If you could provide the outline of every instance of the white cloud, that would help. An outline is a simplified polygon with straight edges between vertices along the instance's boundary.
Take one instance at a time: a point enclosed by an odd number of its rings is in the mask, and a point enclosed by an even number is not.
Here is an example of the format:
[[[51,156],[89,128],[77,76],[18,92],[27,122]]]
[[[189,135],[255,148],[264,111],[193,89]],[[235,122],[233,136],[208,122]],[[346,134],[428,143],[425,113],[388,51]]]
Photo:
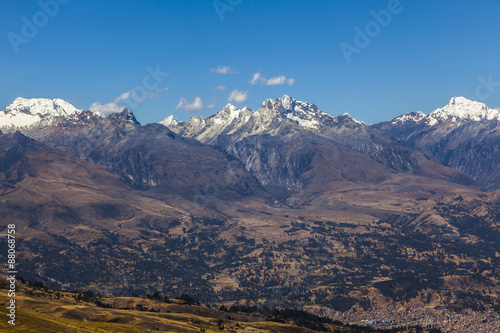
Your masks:
[[[114,102],[117,103],[122,100],[125,100],[130,98],[132,91],[128,91],[121,94],[121,95],[116,98]]]
[[[260,73],[262,72],[258,72],[254,74],[253,75],[252,79],[248,81],[251,85],[265,85],[269,86],[276,85],[286,85],[290,86],[294,84],[295,83],[295,79],[291,78],[287,78],[283,75],[278,77],[272,77],[271,79],[267,79]]]
[[[228,101],[238,103],[244,103],[247,99],[247,95],[248,91],[242,92],[244,91],[233,90],[229,96],[228,99]]]
[[[125,108],[113,102],[105,104],[104,105],[98,102],[94,102],[90,107],[90,111],[94,112],[99,114],[100,113],[107,116],[108,115],[112,113],[115,113],[120,112]]]
[[[188,112],[194,112],[199,111],[204,108],[204,105],[200,97],[196,97],[194,101],[192,103],[188,102],[185,98],[182,97],[176,107],[176,109],[182,109]]]
[[[130,107],[136,106],[144,100],[148,98],[153,99],[158,98],[161,94],[169,89],[168,87],[161,89],[157,88],[156,90],[147,92],[142,96],[137,96],[132,89],[121,94],[112,102],[106,104],[102,104],[98,102],[94,102],[90,107],[90,111],[97,113],[100,113],[107,116],[112,113],[120,112],[126,107],[122,104],[128,105]]]
[[[223,85],[220,85],[216,87],[216,90],[219,91],[226,91],[227,89],[227,87]]]
[[[151,99],[154,99],[159,98],[162,93],[169,90],[168,86],[167,88],[161,89],[158,88],[154,91],[150,92],[149,91],[147,96]]]
[[[216,106],[215,102],[214,104],[212,104],[206,105],[206,108],[215,108]]]
[[[284,75],[282,76],[276,77],[270,78],[272,79],[267,80],[266,85],[286,85],[290,86],[294,84],[295,80],[292,78],[287,79]]]
[[[134,102],[139,103],[143,101],[144,99],[148,98],[153,99],[158,98],[161,94],[162,93],[169,90],[168,86],[167,88],[160,89],[158,88],[153,91],[149,91],[141,96],[139,96],[131,90],[123,93],[115,99],[114,103],[118,103],[121,101],[126,100],[130,100]]]
[[[252,85],[260,84],[261,83],[263,79],[260,72],[256,72],[258,73],[253,74],[253,79],[248,82]]]
[[[230,72],[230,67],[228,66],[219,66],[218,68],[214,68],[210,69],[210,72],[221,74],[229,74]]]

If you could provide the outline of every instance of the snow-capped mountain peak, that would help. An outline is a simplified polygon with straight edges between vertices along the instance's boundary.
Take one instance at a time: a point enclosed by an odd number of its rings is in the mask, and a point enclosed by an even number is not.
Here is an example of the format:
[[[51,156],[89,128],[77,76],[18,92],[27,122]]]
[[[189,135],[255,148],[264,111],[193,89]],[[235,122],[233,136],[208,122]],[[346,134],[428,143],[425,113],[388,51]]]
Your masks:
[[[207,124],[214,124],[218,126],[226,127],[232,123],[234,119],[239,119],[246,122],[253,113],[251,109],[247,107],[240,109],[230,103],[228,103],[225,107],[215,114],[211,116],[206,119]]]
[[[439,108],[432,112],[429,116],[430,117],[440,120],[452,119],[452,121],[459,120],[467,120],[478,121],[485,120],[500,119],[500,113],[498,110],[490,108],[483,103],[470,100],[464,97],[453,97],[446,106]]]
[[[159,122],[161,124],[165,126],[165,127],[176,126],[178,125],[178,120],[172,115],[169,116],[163,120]]]
[[[66,116],[81,111],[69,103],[61,99],[55,99],[35,98],[29,99],[18,97],[6,108],[4,109],[4,113],[22,113],[34,115],[41,114],[39,115],[45,116],[49,115],[56,116]]]
[[[281,98],[276,98],[275,100],[271,99],[268,99],[263,102],[261,106],[261,109],[267,109],[275,111],[280,114],[281,114],[289,112],[293,112],[294,109],[297,102],[296,100],[289,96],[285,95]],[[303,102],[298,102],[301,103]]]
[[[294,104],[296,101],[296,100],[289,96],[285,94],[281,100],[283,106],[285,110],[293,110],[294,106]]]
[[[57,99],[35,98],[29,99],[18,97],[0,113],[0,128],[7,131],[22,128],[29,127],[45,119],[51,119],[55,117],[67,117],[81,111],[69,103],[61,99]]]
[[[496,119],[500,120],[500,109],[491,109],[483,103],[471,100],[464,97],[453,97],[446,106],[437,109],[427,115],[420,111],[407,113],[395,118],[391,122],[392,125],[398,125],[417,124],[421,123],[428,126],[432,126],[442,123],[440,122],[452,120],[452,122],[461,121],[474,121],[491,120]]]
[[[232,111],[239,110],[237,107],[230,103],[229,103],[218,112],[228,112]]]
[[[278,98],[274,100],[270,99],[264,101],[261,107],[257,112],[263,117],[284,117],[296,122],[299,126],[311,129],[318,129],[321,123],[321,118],[328,115],[327,114],[319,110],[314,104],[306,102],[298,101],[288,95],[284,95],[282,98]]]
[[[235,106],[230,103],[229,103],[213,116],[213,117],[217,119],[231,119],[231,120],[238,117],[241,110]]]
[[[412,112],[406,113],[400,116],[393,119],[392,122],[393,125],[397,124],[416,123],[417,123],[423,120],[428,116],[423,113],[423,112],[420,111],[416,112]]]
[[[365,123],[356,119],[350,115],[350,114],[346,112],[346,113],[343,114],[343,117],[347,117],[348,118],[355,123],[363,125],[365,125]]]
[[[118,113],[111,114],[110,117],[114,117],[115,119],[119,119],[126,122],[135,124],[140,125],[132,111],[128,108],[125,108],[122,112]]]
[[[188,122],[173,123],[170,117],[160,123],[175,132],[187,137],[192,137],[204,143],[213,144],[220,135],[237,137],[240,139],[244,137],[266,133],[276,136],[284,126],[289,126],[293,124],[305,130],[320,132],[337,123],[339,118],[351,124],[365,125],[361,122],[354,119],[350,115],[335,117],[320,110],[312,103],[299,101],[285,94],[282,98],[270,99],[265,100],[256,112],[247,107],[240,109],[229,103],[217,113],[205,119],[201,117],[192,117]]]

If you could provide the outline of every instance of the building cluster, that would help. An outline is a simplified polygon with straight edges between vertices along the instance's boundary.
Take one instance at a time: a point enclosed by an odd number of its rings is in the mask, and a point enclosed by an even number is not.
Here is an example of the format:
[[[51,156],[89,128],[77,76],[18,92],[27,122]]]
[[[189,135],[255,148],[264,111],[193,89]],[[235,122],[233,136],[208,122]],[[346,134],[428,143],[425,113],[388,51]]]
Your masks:
[[[342,322],[364,326],[370,326],[383,328],[408,327],[419,326],[425,328],[437,328],[446,333],[496,333],[500,332],[500,314],[490,309],[483,312],[479,312],[468,310],[463,311],[460,313],[445,309],[431,309],[419,306],[395,307],[391,305],[383,305],[374,310],[362,311],[352,309],[346,312],[338,312],[332,311],[327,314],[324,309],[321,314]]]

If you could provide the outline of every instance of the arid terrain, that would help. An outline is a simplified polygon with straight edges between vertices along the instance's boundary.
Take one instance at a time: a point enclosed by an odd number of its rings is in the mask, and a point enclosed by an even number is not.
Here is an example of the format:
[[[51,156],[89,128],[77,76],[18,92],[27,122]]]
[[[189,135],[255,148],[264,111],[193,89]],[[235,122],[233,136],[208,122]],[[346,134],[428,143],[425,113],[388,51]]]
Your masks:
[[[499,311],[500,274],[500,191],[486,191],[467,175],[445,165],[429,153],[403,145],[384,133],[346,117],[333,117],[323,113],[311,104],[285,98],[266,101],[260,110],[245,119],[247,110],[224,109],[196,130],[209,138],[219,138],[206,144],[196,139],[189,124],[176,124],[172,130],[160,124],[139,125],[130,109],[104,118],[84,110],[68,117],[55,117],[32,126],[0,135],[0,212],[3,216],[0,245],[6,247],[7,224],[15,224],[18,240],[17,273],[28,281],[41,281],[51,289],[89,291],[108,297],[126,297],[159,293],[168,297],[188,294],[204,304],[294,308],[332,317],[347,311],[376,311],[390,305],[456,311]],[[294,117],[319,117],[318,129],[306,129],[287,118],[292,107]],[[352,137],[347,144],[339,138]]]
[[[269,309],[259,312],[252,309],[216,309],[197,305],[186,295],[178,299],[166,298],[155,296],[146,298],[128,297],[105,298],[88,292],[82,293],[62,291],[52,291],[41,285],[18,284],[17,309],[17,326],[11,326],[3,321],[0,322],[0,332],[32,332],[37,331],[46,333],[65,332],[181,332],[185,333],[204,332],[221,332],[302,333],[325,332],[378,332],[407,333],[418,332],[425,333],[440,332],[437,330],[397,329],[376,329],[343,324],[339,322],[298,311]],[[8,300],[3,293],[0,298],[2,317],[6,314],[5,304]],[[6,281],[1,280],[2,290]]]

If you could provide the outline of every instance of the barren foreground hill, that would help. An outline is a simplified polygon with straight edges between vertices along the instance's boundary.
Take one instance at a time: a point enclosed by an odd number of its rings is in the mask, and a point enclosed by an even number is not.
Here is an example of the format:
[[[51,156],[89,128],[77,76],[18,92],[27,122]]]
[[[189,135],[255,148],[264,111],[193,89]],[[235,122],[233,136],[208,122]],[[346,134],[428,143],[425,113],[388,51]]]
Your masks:
[[[131,297],[104,297],[88,292],[81,293],[62,291],[51,291],[39,284],[23,284],[18,282],[16,326],[10,325],[4,320],[0,321],[0,332],[33,332],[37,331],[46,333],[73,332],[181,332],[185,333],[204,332],[222,332],[303,333],[326,332],[382,332],[405,333],[418,332],[425,333],[440,332],[439,330],[405,329],[380,330],[352,325],[347,325],[300,311],[292,310],[237,308],[219,310],[194,304],[188,295],[184,295],[179,299],[174,299],[155,296],[147,298]],[[2,316],[6,318],[5,304],[9,301],[3,292],[0,298]],[[5,285],[5,281],[0,281],[2,289]]]

